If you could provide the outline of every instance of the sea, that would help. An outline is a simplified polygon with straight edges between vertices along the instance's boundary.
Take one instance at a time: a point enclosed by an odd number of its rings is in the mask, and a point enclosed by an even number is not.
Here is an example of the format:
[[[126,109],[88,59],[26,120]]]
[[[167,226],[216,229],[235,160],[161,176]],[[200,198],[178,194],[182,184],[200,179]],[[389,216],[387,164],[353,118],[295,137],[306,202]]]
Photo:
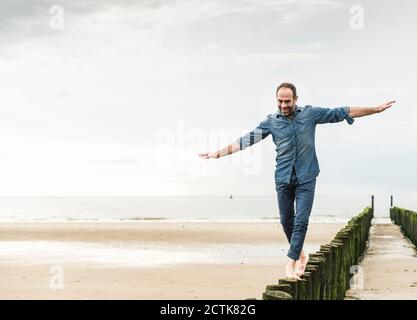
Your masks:
[[[0,197],[0,221],[154,221],[230,221],[234,222],[271,221],[279,221],[279,214],[276,195],[267,196],[225,195],[223,196],[151,196],[83,197],[70,196],[48,197]],[[334,195],[316,195],[309,222],[326,223],[343,223],[362,211],[366,207],[371,205],[371,196],[362,195],[358,196]],[[376,217],[389,217],[389,199],[380,202],[374,201]],[[417,208],[416,202],[408,205]]]

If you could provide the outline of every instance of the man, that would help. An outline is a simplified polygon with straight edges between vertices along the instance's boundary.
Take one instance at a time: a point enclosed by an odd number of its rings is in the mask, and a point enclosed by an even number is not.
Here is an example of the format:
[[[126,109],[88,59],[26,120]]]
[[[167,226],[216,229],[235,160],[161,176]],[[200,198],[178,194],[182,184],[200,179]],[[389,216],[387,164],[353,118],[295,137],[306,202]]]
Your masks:
[[[317,124],[340,122],[346,120],[350,125],[354,122],[353,118],[365,116],[381,112],[392,106],[395,101],[391,101],[374,107],[363,107],[345,106],[332,109],[328,108],[315,107],[308,105],[301,107],[296,105],[297,97],[296,87],[290,83],[283,83],[277,87],[276,95],[278,108],[276,113],[270,114],[253,130],[226,147],[218,151],[198,154],[205,159],[222,157],[244,149],[262,140],[271,134],[276,147],[276,162],[275,181],[281,225],[290,244],[285,272],[287,277],[298,279],[303,275],[308,259],[302,250],[307,230],[311,210],[313,204],[316,180],[320,170],[315,150],[315,129]]]

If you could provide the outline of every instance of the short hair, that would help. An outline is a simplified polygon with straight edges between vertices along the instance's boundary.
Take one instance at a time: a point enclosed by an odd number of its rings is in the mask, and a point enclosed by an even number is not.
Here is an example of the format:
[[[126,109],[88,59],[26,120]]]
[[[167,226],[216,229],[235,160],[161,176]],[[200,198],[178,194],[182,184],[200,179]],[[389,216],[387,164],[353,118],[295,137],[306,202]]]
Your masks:
[[[278,86],[278,87],[276,91],[276,96],[277,96],[279,89],[284,88],[288,88],[292,90],[293,96],[295,99],[297,96],[296,88],[292,83],[286,82],[282,83]]]

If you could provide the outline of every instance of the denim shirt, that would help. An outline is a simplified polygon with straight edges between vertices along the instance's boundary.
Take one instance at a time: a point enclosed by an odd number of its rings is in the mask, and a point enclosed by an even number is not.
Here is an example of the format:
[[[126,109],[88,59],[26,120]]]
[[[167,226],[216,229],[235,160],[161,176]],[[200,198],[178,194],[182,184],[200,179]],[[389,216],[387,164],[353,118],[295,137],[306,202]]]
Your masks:
[[[268,114],[266,118],[253,130],[236,140],[240,145],[240,149],[242,150],[262,140],[271,134],[276,147],[276,159],[275,182],[282,182],[289,183],[293,168],[295,169],[299,184],[312,180],[317,177],[320,171],[315,149],[315,130],[317,124],[331,123],[340,122],[345,120],[351,125],[355,120],[349,116],[349,107],[328,108],[314,107],[310,105],[302,107],[296,106],[293,118],[291,120],[281,115],[280,110],[273,114]]]

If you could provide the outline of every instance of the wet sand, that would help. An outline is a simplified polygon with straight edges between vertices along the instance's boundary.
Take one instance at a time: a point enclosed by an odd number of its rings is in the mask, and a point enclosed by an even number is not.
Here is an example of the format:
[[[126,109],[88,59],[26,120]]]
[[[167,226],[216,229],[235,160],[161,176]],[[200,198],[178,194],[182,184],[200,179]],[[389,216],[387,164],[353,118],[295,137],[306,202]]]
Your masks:
[[[162,222],[135,222],[24,222],[0,223],[0,299],[238,299],[255,298],[260,299],[266,285],[276,282],[278,278],[283,277],[288,245],[280,225],[274,222]],[[329,242],[345,224],[310,224],[305,243],[306,253],[314,252],[322,244]]]

